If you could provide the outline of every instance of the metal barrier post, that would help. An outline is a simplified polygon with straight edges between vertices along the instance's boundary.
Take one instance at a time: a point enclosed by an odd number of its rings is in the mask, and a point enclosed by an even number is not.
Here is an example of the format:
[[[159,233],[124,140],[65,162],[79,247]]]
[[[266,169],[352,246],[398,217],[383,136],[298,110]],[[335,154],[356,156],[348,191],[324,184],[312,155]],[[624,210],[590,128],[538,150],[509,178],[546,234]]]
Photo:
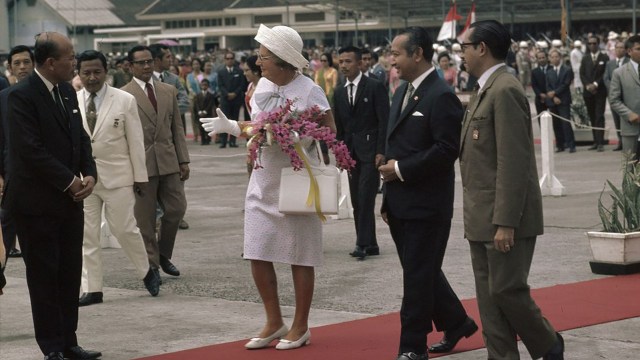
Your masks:
[[[539,185],[543,196],[565,196],[565,188],[555,176],[554,173],[554,150],[552,120],[551,114],[546,110],[541,116],[541,146],[542,168],[542,175],[539,181]]]

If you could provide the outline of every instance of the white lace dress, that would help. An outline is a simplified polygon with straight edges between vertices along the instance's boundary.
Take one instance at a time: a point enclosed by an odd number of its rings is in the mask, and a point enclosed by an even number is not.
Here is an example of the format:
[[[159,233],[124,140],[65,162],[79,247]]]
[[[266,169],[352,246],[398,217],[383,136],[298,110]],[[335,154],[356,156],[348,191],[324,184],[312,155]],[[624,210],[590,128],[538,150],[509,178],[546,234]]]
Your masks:
[[[323,262],[322,243],[322,224],[317,215],[286,215],[279,212],[278,208],[281,168],[291,167],[289,157],[283,153],[278,145],[263,147],[260,157],[260,162],[263,168],[253,170],[249,183],[245,203],[244,240],[244,258],[297,265],[310,266],[321,266]],[[283,104],[286,99],[296,100],[292,106],[296,109],[305,109],[317,104],[323,112],[330,108],[323,90],[307,77],[298,75],[293,81],[284,86],[280,87],[265,78],[260,79],[251,101],[252,118],[262,111],[269,111]],[[319,158],[315,157],[312,161],[319,162]]]

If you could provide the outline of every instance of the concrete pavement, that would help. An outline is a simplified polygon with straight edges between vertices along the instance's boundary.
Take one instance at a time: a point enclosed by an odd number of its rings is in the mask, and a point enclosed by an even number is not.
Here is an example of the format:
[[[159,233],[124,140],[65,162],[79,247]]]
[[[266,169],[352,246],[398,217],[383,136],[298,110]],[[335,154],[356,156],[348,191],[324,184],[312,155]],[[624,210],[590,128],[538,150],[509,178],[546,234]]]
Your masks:
[[[186,216],[191,228],[179,231],[173,259],[182,274],[178,279],[164,275],[160,296],[151,298],[136,275],[133,267],[120,249],[104,249],[105,278],[104,303],[81,308],[78,335],[80,344],[85,348],[102,351],[104,360],[123,360],[253,337],[258,333],[264,322],[263,310],[251,277],[249,263],[241,259],[244,195],[248,181],[243,147],[220,149],[216,146],[202,146],[189,140],[191,159],[191,178],[185,186],[189,205]],[[603,153],[588,151],[582,145],[575,154],[563,153],[555,157],[557,176],[566,188],[566,196],[558,198],[544,197],[545,234],[539,238],[530,277],[530,285],[535,288],[600,278],[589,270],[590,251],[584,231],[599,229],[597,200],[606,178],[619,183],[620,153],[611,151],[612,145]],[[387,227],[379,218],[377,225],[382,256],[356,261],[347,254],[355,246],[353,220],[328,220],[324,227],[325,266],[316,270],[316,287],[311,318],[311,327],[378,315],[399,310],[402,293],[400,265]],[[20,259],[10,259],[6,272],[8,285],[0,299],[0,360],[42,359],[34,338],[23,264]],[[567,347],[566,359],[638,359],[640,351],[640,318],[636,318],[563,332]],[[467,241],[463,239],[461,185],[458,177],[454,217],[444,268],[450,282],[461,298],[475,297],[474,288]],[[293,291],[289,267],[278,264],[279,286],[286,322],[290,324],[293,313]],[[443,359],[486,359],[486,350],[480,350],[449,356]],[[530,358],[521,345],[522,359]]]

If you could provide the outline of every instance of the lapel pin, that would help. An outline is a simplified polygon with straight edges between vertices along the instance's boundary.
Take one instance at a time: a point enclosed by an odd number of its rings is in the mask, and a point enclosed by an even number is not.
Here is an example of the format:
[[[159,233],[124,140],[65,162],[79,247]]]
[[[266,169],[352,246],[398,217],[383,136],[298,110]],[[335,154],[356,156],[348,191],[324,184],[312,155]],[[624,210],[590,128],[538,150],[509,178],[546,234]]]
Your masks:
[[[368,102],[368,98],[364,98],[363,100],[365,103]]]
[[[414,98],[414,101],[418,101],[418,96],[414,96],[413,100]]]

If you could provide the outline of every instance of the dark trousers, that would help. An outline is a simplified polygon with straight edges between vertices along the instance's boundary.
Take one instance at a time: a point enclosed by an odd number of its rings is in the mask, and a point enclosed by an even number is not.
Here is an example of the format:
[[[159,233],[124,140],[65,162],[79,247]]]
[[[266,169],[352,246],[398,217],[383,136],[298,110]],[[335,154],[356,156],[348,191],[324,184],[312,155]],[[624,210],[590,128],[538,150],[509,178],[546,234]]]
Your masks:
[[[40,215],[35,216],[14,213],[18,237],[26,267],[26,278],[29,291],[36,340],[43,354],[64,350],[77,345],[76,331],[78,320],[78,299],[81,279],[83,230],[84,222],[82,209],[79,208],[67,216],[59,217]]]
[[[620,130],[621,122],[621,118],[619,114],[613,110],[611,111],[615,127],[618,140],[619,147],[623,146],[622,145],[622,138]]]
[[[200,123],[199,119],[200,118],[196,119],[198,126],[199,131],[201,138],[201,143],[202,145],[206,145],[210,143],[211,141],[211,137],[209,136],[207,131],[205,131],[202,125],[204,124]]]
[[[554,132],[556,139],[556,145],[558,149],[563,149],[568,148],[572,149],[575,148],[575,140],[573,130],[570,123],[553,116],[553,126]],[[552,106],[554,107],[549,107],[549,111],[553,114],[558,115],[565,119],[571,119],[570,110],[569,106]]]
[[[448,282],[441,268],[449,235],[451,223],[450,219],[444,220],[420,219],[398,219],[389,212],[388,217],[391,234],[397,249],[403,271],[403,285],[404,291],[402,305],[400,312],[401,322],[401,331],[399,353],[408,352],[414,352],[420,354],[426,353],[426,335],[432,331],[432,320],[438,330],[444,331],[452,329],[462,323],[467,315],[460,301]]]
[[[11,250],[15,249],[16,237],[16,231],[15,222],[12,215],[8,210],[4,209],[0,209],[0,216],[2,229],[2,233],[4,246],[8,255]]]
[[[240,111],[242,103],[241,99],[238,97],[231,102],[225,99],[221,101],[221,109],[228,119],[237,121],[239,119]],[[225,133],[220,134],[221,145],[226,146],[227,142],[231,145],[236,145],[236,137],[232,135]]]
[[[590,96],[584,96],[584,99],[588,114],[591,122],[591,126],[595,127],[604,128],[605,119],[604,115],[606,103],[606,93],[604,94],[598,94]],[[604,145],[604,130],[592,130],[593,134],[594,141],[594,145]]]
[[[378,246],[376,237],[375,224],[375,200],[379,185],[379,174],[373,161],[357,161],[355,167],[351,172],[351,176],[349,179],[349,186],[354,218],[356,234],[356,245],[365,248]]]

